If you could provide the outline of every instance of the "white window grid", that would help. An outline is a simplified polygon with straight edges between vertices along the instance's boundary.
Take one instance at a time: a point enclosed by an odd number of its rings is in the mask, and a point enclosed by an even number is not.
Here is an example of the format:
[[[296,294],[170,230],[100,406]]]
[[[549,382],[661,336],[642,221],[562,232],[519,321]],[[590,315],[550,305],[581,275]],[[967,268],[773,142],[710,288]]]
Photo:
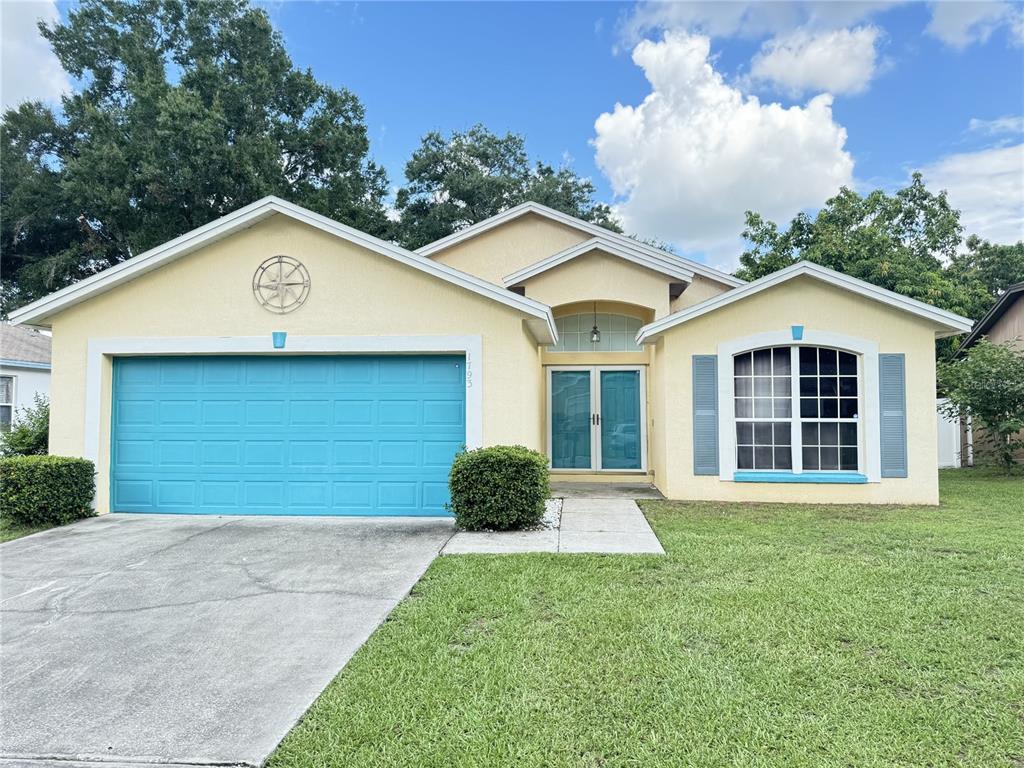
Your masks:
[[[860,419],[862,391],[862,366],[860,355],[829,347],[801,345],[744,350],[733,357],[734,391],[734,419],[736,434],[736,468],[742,471],[860,471],[863,466],[862,424]],[[836,381],[837,416],[822,416],[822,401],[831,399],[831,383],[821,384],[822,379]],[[801,350],[814,350],[816,361],[814,374],[800,375]],[[831,356],[837,362],[835,374],[821,366],[822,354]],[[810,412],[801,401],[814,399],[814,416],[801,416],[801,407]],[[812,378],[816,394],[801,397],[801,387],[808,392]],[[841,372],[839,367],[840,353],[846,365]],[[839,416],[842,399],[849,403]],[[740,361],[744,358],[749,361],[749,366]]]
[[[635,336],[644,323],[641,319],[619,314],[597,312],[596,322],[601,334],[601,340],[596,344],[591,342],[590,335],[595,322],[595,315],[591,313],[583,313],[558,317],[555,322],[559,338],[557,343],[547,348],[550,352],[631,352],[642,351],[642,347],[635,342]]]

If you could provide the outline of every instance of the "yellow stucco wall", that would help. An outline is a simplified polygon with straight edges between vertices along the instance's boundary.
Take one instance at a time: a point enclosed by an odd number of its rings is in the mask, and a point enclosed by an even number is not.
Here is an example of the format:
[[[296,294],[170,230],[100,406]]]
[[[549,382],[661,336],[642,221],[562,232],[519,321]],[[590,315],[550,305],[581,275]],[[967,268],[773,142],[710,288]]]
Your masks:
[[[650,444],[657,485],[669,498],[741,501],[938,504],[938,487],[935,403],[934,327],[929,322],[809,278],[798,278],[668,330],[655,347],[651,369],[652,433]],[[716,354],[719,343],[764,332],[788,329],[793,324],[802,324],[809,330],[826,331],[878,342],[880,353],[902,353],[906,355],[908,476],[860,485],[756,484],[722,481],[716,476],[694,476],[692,442],[692,355]],[[719,403],[720,410],[732,408],[730,403]]]
[[[502,286],[504,277],[575,245],[590,239],[591,235],[585,232],[533,214],[526,214],[469,239],[433,254],[430,258]]]
[[[635,305],[652,310],[655,319],[669,313],[669,285],[671,278],[599,250],[585,254],[533,277],[524,283],[526,296],[553,307],[577,302],[612,301]]]
[[[53,343],[51,449],[55,454],[82,455],[85,445],[85,392],[88,340],[118,337],[261,336],[281,329],[294,336],[372,336],[481,335],[483,360],[473,381],[483,387],[483,443],[518,443],[542,450],[543,401],[538,392],[539,348],[524,326],[521,312],[283,216],[278,215],[60,313],[52,319]],[[258,306],[250,288],[254,271],[265,258],[281,253],[297,257],[308,267],[312,284],[307,304],[288,315],[275,315]],[[98,510],[108,510],[111,363],[104,360],[98,465]]]
[[[730,290],[729,286],[699,275],[695,274],[692,281],[681,294],[671,301],[671,313],[694,305]]]

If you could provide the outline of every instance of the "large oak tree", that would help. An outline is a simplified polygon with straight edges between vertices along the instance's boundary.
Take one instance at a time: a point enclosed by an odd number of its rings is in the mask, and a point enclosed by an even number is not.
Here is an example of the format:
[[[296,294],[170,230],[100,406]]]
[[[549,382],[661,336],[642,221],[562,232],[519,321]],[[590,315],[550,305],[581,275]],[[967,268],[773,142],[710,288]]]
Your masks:
[[[580,177],[567,167],[556,168],[540,162],[531,162],[526,151],[524,138],[517,134],[496,135],[480,124],[464,132],[455,132],[448,136],[433,131],[426,135],[406,166],[407,185],[397,190],[396,209],[400,217],[395,226],[395,238],[408,248],[417,248],[529,200],[540,203],[615,231],[621,231],[609,207],[595,201],[595,187],[589,179]]]
[[[59,113],[39,103],[25,103],[3,115],[0,208],[4,309],[12,308],[141,252],[268,194],[276,194],[371,233],[384,233],[387,223],[382,204],[387,190],[385,173],[370,160],[363,106],[352,92],[318,82],[310,72],[296,69],[264,12],[240,0],[83,0],[69,13],[66,23],[40,27],[65,70],[79,82],[76,92],[64,98]]]

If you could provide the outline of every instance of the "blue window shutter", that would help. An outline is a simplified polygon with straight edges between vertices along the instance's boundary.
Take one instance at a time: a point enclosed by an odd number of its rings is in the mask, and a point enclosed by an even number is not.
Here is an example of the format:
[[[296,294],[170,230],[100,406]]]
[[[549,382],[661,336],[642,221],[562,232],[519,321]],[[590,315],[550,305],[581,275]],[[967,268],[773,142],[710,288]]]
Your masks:
[[[717,355],[693,355],[693,429],[694,475],[719,475],[719,468]]]
[[[881,477],[886,478],[908,477],[907,445],[906,390],[905,354],[884,354],[879,356],[879,377],[880,395],[879,400]]]

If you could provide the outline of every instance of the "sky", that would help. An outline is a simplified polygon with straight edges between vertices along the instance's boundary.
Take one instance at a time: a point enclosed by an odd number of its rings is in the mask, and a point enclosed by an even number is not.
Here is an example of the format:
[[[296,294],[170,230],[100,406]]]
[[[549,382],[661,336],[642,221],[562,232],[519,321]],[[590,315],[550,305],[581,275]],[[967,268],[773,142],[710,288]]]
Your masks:
[[[493,131],[524,134],[532,158],[569,166],[595,183],[599,199],[612,205],[627,231],[673,244],[680,252],[732,270],[741,252],[744,210],[755,210],[783,225],[800,210],[814,212],[844,184],[861,191],[898,189],[918,169],[931,189],[946,189],[968,232],[999,243],[1024,239],[1024,2],[759,2],[633,3],[392,2],[348,3],[286,1],[262,2],[297,66],[310,68],[321,81],[351,89],[364,102],[373,158],[385,167],[393,186],[402,185],[404,165],[426,131],[457,132],[480,122]],[[35,30],[34,19],[57,20],[71,7],[68,3],[0,1],[3,64],[0,94],[5,108],[27,97],[55,101],[72,86]]]

